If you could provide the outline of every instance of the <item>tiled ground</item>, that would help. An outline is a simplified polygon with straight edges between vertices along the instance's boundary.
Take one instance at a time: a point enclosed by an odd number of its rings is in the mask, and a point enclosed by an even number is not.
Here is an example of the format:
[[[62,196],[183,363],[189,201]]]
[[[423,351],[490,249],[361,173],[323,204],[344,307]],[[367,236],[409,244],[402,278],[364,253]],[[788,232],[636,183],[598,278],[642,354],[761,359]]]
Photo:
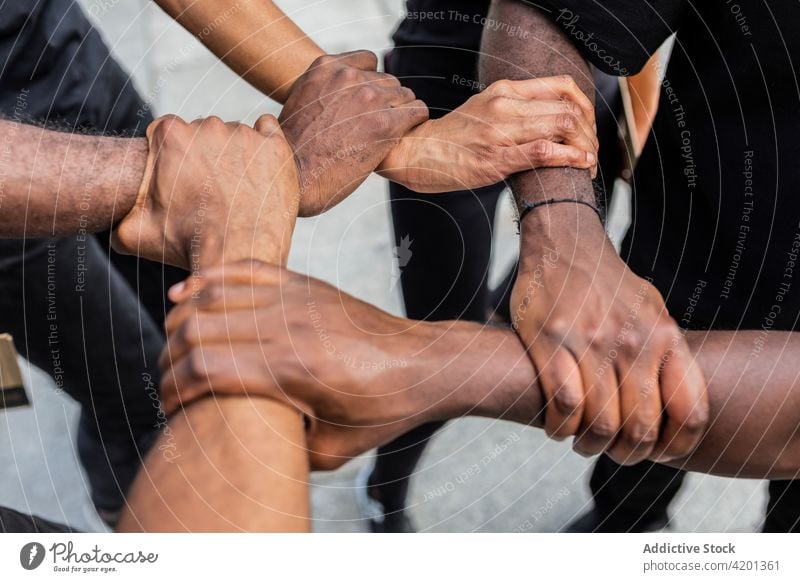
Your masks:
[[[430,446],[416,474],[410,501],[413,518],[423,531],[556,531],[586,507],[589,462],[570,452],[568,445],[547,441],[540,432],[501,422],[471,419],[450,423]],[[173,112],[189,118],[212,114],[228,119],[252,121],[263,112],[277,112],[277,107],[236,77],[151,3],[144,0],[81,0],[89,13],[95,15],[108,43],[134,77],[142,94],[151,100],[157,113]],[[33,370],[31,377],[36,409],[0,414],[0,503],[89,529],[101,527],[91,508],[73,448],[76,406],[55,392],[45,376]],[[394,243],[390,227],[385,183],[373,176],[352,198],[320,218],[300,221],[289,266],[322,278],[391,312],[401,312],[401,299],[391,283]],[[279,3],[328,50],[335,52],[365,47],[380,52],[387,49],[390,31],[402,13],[402,0],[285,0]],[[757,528],[765,500],[763,483],[691,476],[674,506],[674,526],[678,531],[751,531]],[[363,531],[363,523],[358,522],[350,484],[361,462],[355,462],[335,473],[316,476],[313,497],[317,531]],[[498,218],[495,275],[513,260],[515,241],[509,205],[504,205]],[[500,444],[502,451],[485,464],[478,461]]]

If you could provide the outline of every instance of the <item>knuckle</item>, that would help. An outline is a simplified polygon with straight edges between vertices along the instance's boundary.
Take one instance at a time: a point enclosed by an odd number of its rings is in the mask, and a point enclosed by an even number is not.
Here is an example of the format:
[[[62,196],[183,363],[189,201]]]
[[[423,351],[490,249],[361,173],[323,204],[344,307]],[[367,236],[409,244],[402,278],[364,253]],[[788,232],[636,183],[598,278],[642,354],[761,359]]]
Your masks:
[[[385,73],[376,73],[379,75],[378,80],[380,82],[385,86],[393,88],[401,87],[401,83],[395,76]],[[402,87],[412,94],[412,99],[413,101],[413,92],[406,87]]]
[[[569,113],[562,113],[557,116],[556,121],[556,127],[560,130],[565,133],[570,133],[574,132],[577,125],[577,120],[575,116]]]
[[[677,324],[670,320],[663,320],[657,324],[656,331],[656,336],[659,341],[664,344],[677,345],[683,340],[683,335]]]
[[[245,124],[237,123],[232,126],[233,130],[233,134],[240,138],[242,138],[255,133],[252,128]]]
[[[632,448],[643,446],[649,447],[656,445],[658,438],[658,434],[651,426],[646,423],[640,422],[634,422],[623,429],[622,439],[625,444]]]
[[[578,411],[583,405],[583,395],[574,390],[565,390],[564,388],[557,390],[553,397],[553,399],[559,409],[563,410]]]
[[[199,335],[197,331],[197,323],[192,317],[182,322],[179,328],[176,332],[176,337],[180,343],[191,348],[193,348],[199,344]]]
[[[337,80],[343,83],[351,84],[356,82],[360,79],[361,75],[359,71],[353,67],[348,66],[344,66],[338,70],[336,74]]]
[[[500,95],[511,93],[513,85],[511,81],[507,80],[499,80],[492,83],[487,89],[493,94]]]
[[[481,145],[478,151],[481,158],[485,161],[494,161],[500,156],[501,152],[501,147],[497,144],[493,142],[487,140],[487,142]]]
[[[200,291],[198,302],[199,309],[209,309],[221,304],[224,302],[225,293],[225,289],[223,285],[217,282],[216,283],[210,284]]]
[[[258,125],[263,128],[268,129],[276,130],[280,127],[279,123],[277,119],[274,115],[270,114],[264,114],[259,117],[257,121]]]
[[[563,74],[558,77],[561,83],[569,88],[577,88],[577,84],[573,76],[568,74]]]
[[[179,117],[171,114],[159,118],[159,122],[151,125],[148,129],[148,133],[151,134],[152,139],[156,142],[163,142],[175,140],[183,140],[189,135],[189,124]]]
[[[623,340],[623,347],[627,353],[638,353],[643,346],[646,335],[638,327],[634,327],[625,332]]]
[[[549,140],[543,139],[539,139],[534,142],[532,146],[532,150],[535,157],[540,160],[546,160],[552,157],[553,153],[553,148],[552,144]]]
[[[218,127],[222,127],[226,124],[221,118],[215,115],[212,115],[207,117],[202,120],[201,125],[208,127],[216,128]]]
[[[196,348],[187,355],[187,364],[186,369],[189,379],[197,381],[204,379],[207,373],[205,356],[202,349]]]
[[[620,429],[619,425],[607,420],[596,420],[588,427],[587,432],[593,437],[600,440],[608,440],[613,438],[616,436]]]
[[[411,103],[409,107],[411,114],[410,114],[413,120],[419,122],[424,121],[428,119],[430,114],[427,104],[421,100],[417,99]]]
[[[571,101],[563,101],[563,113],[570,115],[576,118],[580,116],[582,112],[579,106],[575,103]]]
[[[568,318],[560,317],[553,317],[548,319],[543,328],[543,334],[547,337],[560,340],[566,337],[570,332],[572,323]]]
[[[356,91],[356,98],[362,102],[370,104],[374,104],[378,100],[379,96],[379,91],[374,87],[370,85],[361,85]]]
[[[325,66],[337,62],[337,58],[331,55],[326,54],[316,58],[311,65],[314,67]]]
[[[601,325],[599,326],[595,326],[592,344],[593,346],[606,348],[609,347],[613,347],[616,337],[616,335],[610,327],[606,325]]]
[[[364,49],[359,50],[355,52],[359,57],[368,59],[370,62],[370,64],[373,68],[377,66],[378,62],[378,56],[372,51]]]
[[[498,96],[490,99],[487,104],[487,111],[493,114],[498,115],[503,114],[507,111],[508,107],[509,101],[506,97]]]
[[[690,433],[702,433],[707,427],[710,420],[710,413],[707,406],[696,406],[690,415],[684,421],[681,426],[682,429]]]
[[[416,100],[416,96],[414,92],[410,88],[404,87],[398,87],[398,91],[400,96],[405,102],[410,103],[414,102]]]

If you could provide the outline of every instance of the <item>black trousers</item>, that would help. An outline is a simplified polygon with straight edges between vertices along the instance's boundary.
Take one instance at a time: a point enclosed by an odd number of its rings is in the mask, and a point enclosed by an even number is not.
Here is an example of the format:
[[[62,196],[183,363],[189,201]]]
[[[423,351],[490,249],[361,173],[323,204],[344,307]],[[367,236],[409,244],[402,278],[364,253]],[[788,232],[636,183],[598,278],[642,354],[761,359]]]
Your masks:
[[[152,397],[160,379],[156,361],[164,343],[163,322],[168,307],[163,290],[184,276],[178,270],[110,252],[108,234],[51,240],[33,239],[0,241],[0,330],[12,333],[21,354],[53,377],[58,387],[77,400],[105,442],[131,443],[138,436],[155,430],[160,420]],[[0,9],[0,114],[5,117],[75,131],[132,135],[142,135],[152,118],[148,109],[99,36],[76,5],[68,0],[43,0],[37,3],[6,3]]]
[[[64,533],[79,533],[79,532],[65,525],[55,523],[42,518],[21,513],[17,511],[6,508],[0,507],[0,533],[49,533],[53,534]]]
[[[600,526],[605,530],[611,528],[622,532],[637,529],[640,524],[666,512],[669,504],[678,492],[685,477],[686,472],[670,467],[647,462],[627,467],[619,465],[606,456],[601,456],[596,463],[590,482],[591,489],[597,510],[604,521]],[[769,497],[763,529],[766,533],[800,533],[800,483],[796,481],[771,481],[768,486]]]
[[[418,194],[392,182],[390,186],[391,209],[396,243],[400,248],[405,237],[410,242],[409,253],[402,259],[400,280],[407,316],[413,319],[433,321],[459,319],[485,322],[489,305],[489,289],[487,283],[491,255],[493,224],[497,202],[503,189],[501,184],[474,191],[464,191],[432,196]],[[439,117],[459,106],[472,95],[471,91],[450,82],[451,75],[460,73],[466,78],[474,78],[476,56],[463,51],[431,47],[427,48],[397,48],[387,57],[386,68],[428,104],[432,117]],[[444,423],[431,423],[417,428],[379,449],[370,483],[381,488],[381,498],[388,512],[401,510],[404,506],[410,477],[429,440]]]
[[[473,192],[465,191],[433,196],[417,194],[393,183],[390,189],[393,221],[397,246],[405,236],[412,242],[410,257],[402,268],[401,282],[407,315],[412,319],[441,320],[457,319],[484,321],[491,306],[487,281],[495,209],[502,184]],[[606,518],[606,526],[612,525],[620,531],[635,529],[640,522],[664,513],[683,483],[686,473],[663,465],[644,463],[631,467],[622,467],[604,455],[597,460],[590,482],[597,510]],[[440,47],[399,47],[387,59],[386,68],[429,105],[432,117],[440,117],[465,102],[473,93],[453,81],[458,78],[477,79],[477,53]],[[420,427],[379,449],[370,484],[381,486],[388,511],[399,511],[404,504],[410,477],[429,440],[442,424],[436,423]],[[615,90],[616,79],[596,74],[596,83],[599,94],[596,102],[600,143],[600,177],[604,191],[610,194],[621,163],[621,155],[616,143],[616,124],[620,108],[619,97]],[[770,532],[797,532],[800,528],[800,485],[796,482],[771,482],[764,530]],[[508,289],[510,278],[502,285]]]
[[[401,265],[401,284],[407,317],[419,320],[437,321],[454,319],[485,322],[494,308],[506,309],[515,272],[509,273],[493,297],[487,284],[491,255],[494,218],[499,197],[505,187],[503,183],[472,191],[463,191],[434,195],[418,194],[392,182],[390,186],[391,209],[396,243],[400,248],[403,238],[411,241],[410,252]],[[456,81],[460,79],[477,79],[477,52],[433,46],[396,47],[386,59],[386,70],[396,76],[430,107],[431,117],[438,118],[458,107],[476,93]],[[403,509],[411,475],[428,442],[443,423],[432,423],[420,427],[379,449],[370,483],[382,489],[381,499],[389,512]],[[600,133],[607,136],[607,155],[600,157],[604,164],[601,176],[615,177],[621,160],[616,145],[616,122],[613,115],[599,116],[598,126]],[[598,111],[613,111],[618,105],[614,83],[606,83],[607,91],[599,102]]]

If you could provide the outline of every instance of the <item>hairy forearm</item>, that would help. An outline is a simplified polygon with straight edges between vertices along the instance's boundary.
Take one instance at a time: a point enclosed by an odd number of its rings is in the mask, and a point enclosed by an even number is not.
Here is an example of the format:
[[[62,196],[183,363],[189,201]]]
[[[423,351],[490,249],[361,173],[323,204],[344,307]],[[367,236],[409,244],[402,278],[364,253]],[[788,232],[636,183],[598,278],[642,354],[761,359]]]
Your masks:
[[[305,33],[272,2],[265,0],[237,0],[233,2],[225,0],[157,0],[159,5],[238,74],[263,93],[282,103],[286,98],[293,83],[311,64],[313,60],[325,53]]]
[[[0,228],[3,237],[44,237],[63,236],[107,230],[130,211],[135,202],[142,178],[148,149],[145,140],[83,135],[53,131],[12,121],[0,121]]]
[[[508,22],[530,33],[523,38],[518,35],[509,35],[503,27],[489,27],[484,30],[479,67],[480,81],[486,85],[501,79],[516,80],[564,75],[571,75],[585,95],[594,103],[594,85],[586,62],[568,39],[538,9],[517,0],[493,0],[488,18],[494,22]],[[511,180],[511,187],[518,205],[556,197],[573,198],[595,204],[595,195],[589,171],[575,168],[543,168],[516,174]]]
[[[772,332],[766,336],[760,332],[687,332],[687,339],[708,383],[711,422],[701,442],[688,458],[674,461],[669,464],[704,473],[753,478],[789,479],[797,476],[800,470],[800,380],[795,360],[800,347],[800,334]],[[421,374],[429,380],[421,385],[430,411],[426,418],[446,419],[459,416],[472,415],[503,419],[541,427],[541,415],[545,402],[524,349],[514,333],[465,323],[448,324],[449,328],[432,349],[445,358],[428,374]]]

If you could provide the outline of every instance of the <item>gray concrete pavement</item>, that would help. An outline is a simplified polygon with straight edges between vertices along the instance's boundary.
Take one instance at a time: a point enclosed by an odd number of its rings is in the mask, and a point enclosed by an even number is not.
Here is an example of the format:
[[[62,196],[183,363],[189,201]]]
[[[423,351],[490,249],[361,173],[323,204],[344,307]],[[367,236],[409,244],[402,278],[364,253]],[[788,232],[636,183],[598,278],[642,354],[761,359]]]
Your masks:
[[[504,531],[556,531],[588,506],[588,461],[572,453],[567,444],[547,441],[541,432],[502,422],[468,418],[449,424],[432,442],[415,476],[410,499],[410,511],[420,530],[440,532]],[[215,114],[227,119],[253,121],[263,112],[277,112],[277,107],[235,76],[151,3],[144,0],[82,0],[88,12],[94,15],[109,44],[133,76],[142,94],[150,99],[157,113],[174,112],[189,118]],[[29,373],[35,408],[0,415],[0,503],[90,530],[101,528],[88,500],[87,490],[73,447],[77,408],[35,369]],[[332,211],[316,219],[299,220],[289,267],[324,279],[365,300],[395,313],[402,313],[401,297],[391,282],[395,266],[385,182],[374,176],[354,195]],[[381,53],[388,48],[389,34],[402,13],[402,0],[283,0],[280,4],[328,50],[334,52],[366,47]],[[684,531],[755,531],[765,504],[764,484],[691,475],[673,509],[675,530]],[[313,502],[316,531],[364,531],[364,524],[358,520],[351,481],[366,458],[354,462],[334,473],[314,476]],[[493,272],[494,280],[514,259],[516,242],[509,203],[499,213]]]

